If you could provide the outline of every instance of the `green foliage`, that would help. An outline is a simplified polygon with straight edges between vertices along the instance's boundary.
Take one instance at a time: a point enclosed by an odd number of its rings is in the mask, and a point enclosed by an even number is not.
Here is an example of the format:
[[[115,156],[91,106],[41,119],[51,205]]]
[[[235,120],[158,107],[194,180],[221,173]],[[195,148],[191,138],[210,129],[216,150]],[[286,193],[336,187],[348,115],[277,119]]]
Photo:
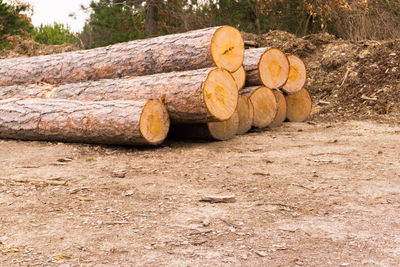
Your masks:
[[[144,37],[144,29],[145,11],[134,7],[132,4],[126,3],[130,1],[112,0],[101,0],[97,2],[92,1],[89,7],[92,12],[89,19],[85,25],[80,37],[86,48],[91,48],[100,46],[104,46],[115,43],[127,41]]]
[[[7,36],[14,35],[19,35],[26,38],[33,27],[30,20],[23,12],[27,11],[28,7],[27,5],[11,5],[1,0],[0,1],[0,49],[10,49],[13,47],[4,41]]]
[[[53,45],[57,45],[61,44],[68,43],[76,44],[78,40],[76,36],[72,32],[68,25],[55,23],[52,25],[40,25],[40,27],[35,27],[31,35],[33,39],[37,42],[44,44]]]
[[[94,47],[141,38],[147,37],[149,30],[145,25],[153,25],[152,29],[159,35],[168,34],[219,25],[232,25],[243,31],[261,34],[273,30],[284,30],[301,36],[312,33],[328,32],[341,38],[354,40],[369,39],[400,38],[400,2],[388,0],[368,0],[364,1],[350,0],[293,0],[289,1],[275,0],[167,0],[160,1],[151,0],[101,0],[90,4],[91,15],[80,37],[86,47]],[[156,11],[154,15],[146,16],[149,10]],[[152,9],[148,7],[156,7]]]

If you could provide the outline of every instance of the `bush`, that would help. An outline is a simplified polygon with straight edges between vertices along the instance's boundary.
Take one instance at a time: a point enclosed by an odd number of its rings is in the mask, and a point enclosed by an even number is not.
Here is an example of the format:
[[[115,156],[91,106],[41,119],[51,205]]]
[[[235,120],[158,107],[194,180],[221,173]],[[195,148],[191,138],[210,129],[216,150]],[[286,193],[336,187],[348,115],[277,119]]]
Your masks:
[[[78,38],[71,31],[68,25],[55,23],[52,25],[40,25],[40,27],[35,27],[31,35],[34,40],[39,43],[51,45],[57,45],[66,43],[77,44],[78,42]]]
[[[13,35],[18,35],[22,37],[28,36],[30,32],[33,28],[31,21],[23,12],[27,11],[29,7],[28,5],[22,4],[11,5],[0,0],[0,49],[11,49],[12,47],[11,45],[5,42],[6,37]]]

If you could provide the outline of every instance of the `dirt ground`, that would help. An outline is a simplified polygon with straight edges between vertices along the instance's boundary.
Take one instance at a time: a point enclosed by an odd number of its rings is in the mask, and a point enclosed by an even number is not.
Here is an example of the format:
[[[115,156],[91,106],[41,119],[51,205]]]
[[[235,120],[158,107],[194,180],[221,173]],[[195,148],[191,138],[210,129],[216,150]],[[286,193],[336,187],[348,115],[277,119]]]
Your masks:
[[[367,121],[327,122],[317,121],[306,123],[287,123],[277,129],[250,133],[225,142],[201,142],[169,140],[159,148],[133,148],[38,142],[0,140],[0,266],[400,266],[400,125]],[[199,201],[207,195],[235,196],[235,203],[209,203]]]

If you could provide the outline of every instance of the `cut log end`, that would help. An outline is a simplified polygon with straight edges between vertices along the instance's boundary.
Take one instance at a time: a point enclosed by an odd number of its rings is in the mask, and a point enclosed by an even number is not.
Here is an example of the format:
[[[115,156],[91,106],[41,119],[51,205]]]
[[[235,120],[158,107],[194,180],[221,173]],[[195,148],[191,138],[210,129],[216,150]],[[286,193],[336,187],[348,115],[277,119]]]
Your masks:
[[[287,117],[288,121],[293,122],[302,122],[306,120],[309,116],[311,112],[312,106],[312,102],[311,97],[308,91],[304,88],[295,94],[289,95],[286,96],[287,108]]]
[[[212,38],[211,43],[211,55],[214,62],[217,67],[226,69],[230,72],[234,72],[240,68],[243,63],[244,55],[244,42],[240,33],[236,28],[229,26],[223,26],[216,30]]]
[[[276,115],[277,111],[277,103],[274,95],[271,89],[261,86],[263,87],[253,87],[245,88],[243,93],[249,97],[254,109],[253,126],[259,128],[264,128],[268,126],[274,119]]]
[[[239,118],[239,124],[237,133],[238,135],[243,134],[247,132],[251,129],[253,121],[254,113],[253,106],[248,96],[244,95],[239,95],[237,110]]]
[[[140,131],[142,135],[149,143],[154,144],[158,144],[162,142],[167,136],[169,130],[170,124],[169,116],[166,108],[164,104],[159,100],[149,100],[144,107],[140,119]]]
[[[281,91],[274,89],[273,92],[277,102],[278,107],[276,116],[275,117],[273,121],[268,127],[272,128],[273,127],[277,127],[281,125],[285,121],[287,112],[287,107],[285,97]]]
[[[245,86],[246,78],[246,72],[243,66],[241,66],[238,70],[232,73],[232,75],[237,85],[239,91],[241,89]]]
[[[208,126],[209,132],[212,138],[213,139],[222,141],[231,139],[232,138],[237,134],[237,132],[239,125],[239,116],[237,111],[235,111],[231,117],[228,120],[219,122],[214,122],[208,123]]]
[[[204,97],[204,101],[209,112],[217,121],[223,121],[229,119],[235,111],[237,105],[238,95],[238,91],[236,83],[234,79],[231,74],[227,71],[222,69],[215,69],[209,72],[207,79],[204,84],[203,93]]]
[[[288,79],[282,88],[283,91],[289,94],[297,93],[298,92],[302,89],[305,84],[307,75],[306,70],[306,68],[304,62],[298,57],[294,55],[288,55],[288,57],[290,68]]]
[[[261,57],[259,63],[259,72],[260,78],[262,82],[266,87],[271,88],[279,88],[283,86],[287,80],[289,75],[289,70],[290,68],[288,59],[286,55],[280,50],[276,48],[269,48]]]

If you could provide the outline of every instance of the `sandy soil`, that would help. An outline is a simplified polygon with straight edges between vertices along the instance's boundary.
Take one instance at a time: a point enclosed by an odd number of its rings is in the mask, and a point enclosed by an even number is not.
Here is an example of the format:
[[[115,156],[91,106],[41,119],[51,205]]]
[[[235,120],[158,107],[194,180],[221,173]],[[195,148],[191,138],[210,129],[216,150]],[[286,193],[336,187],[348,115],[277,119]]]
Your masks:
[[[330,123],[289,123],[272,131],[255,132],[224,142],[167,141],[163,146],[155,148],[128,148],[40,142],[0,141],[0,266],[400,266],[400,126],[363,121]],[[235,195],[235,203],[210,203],[198,201],[209,195]]]

